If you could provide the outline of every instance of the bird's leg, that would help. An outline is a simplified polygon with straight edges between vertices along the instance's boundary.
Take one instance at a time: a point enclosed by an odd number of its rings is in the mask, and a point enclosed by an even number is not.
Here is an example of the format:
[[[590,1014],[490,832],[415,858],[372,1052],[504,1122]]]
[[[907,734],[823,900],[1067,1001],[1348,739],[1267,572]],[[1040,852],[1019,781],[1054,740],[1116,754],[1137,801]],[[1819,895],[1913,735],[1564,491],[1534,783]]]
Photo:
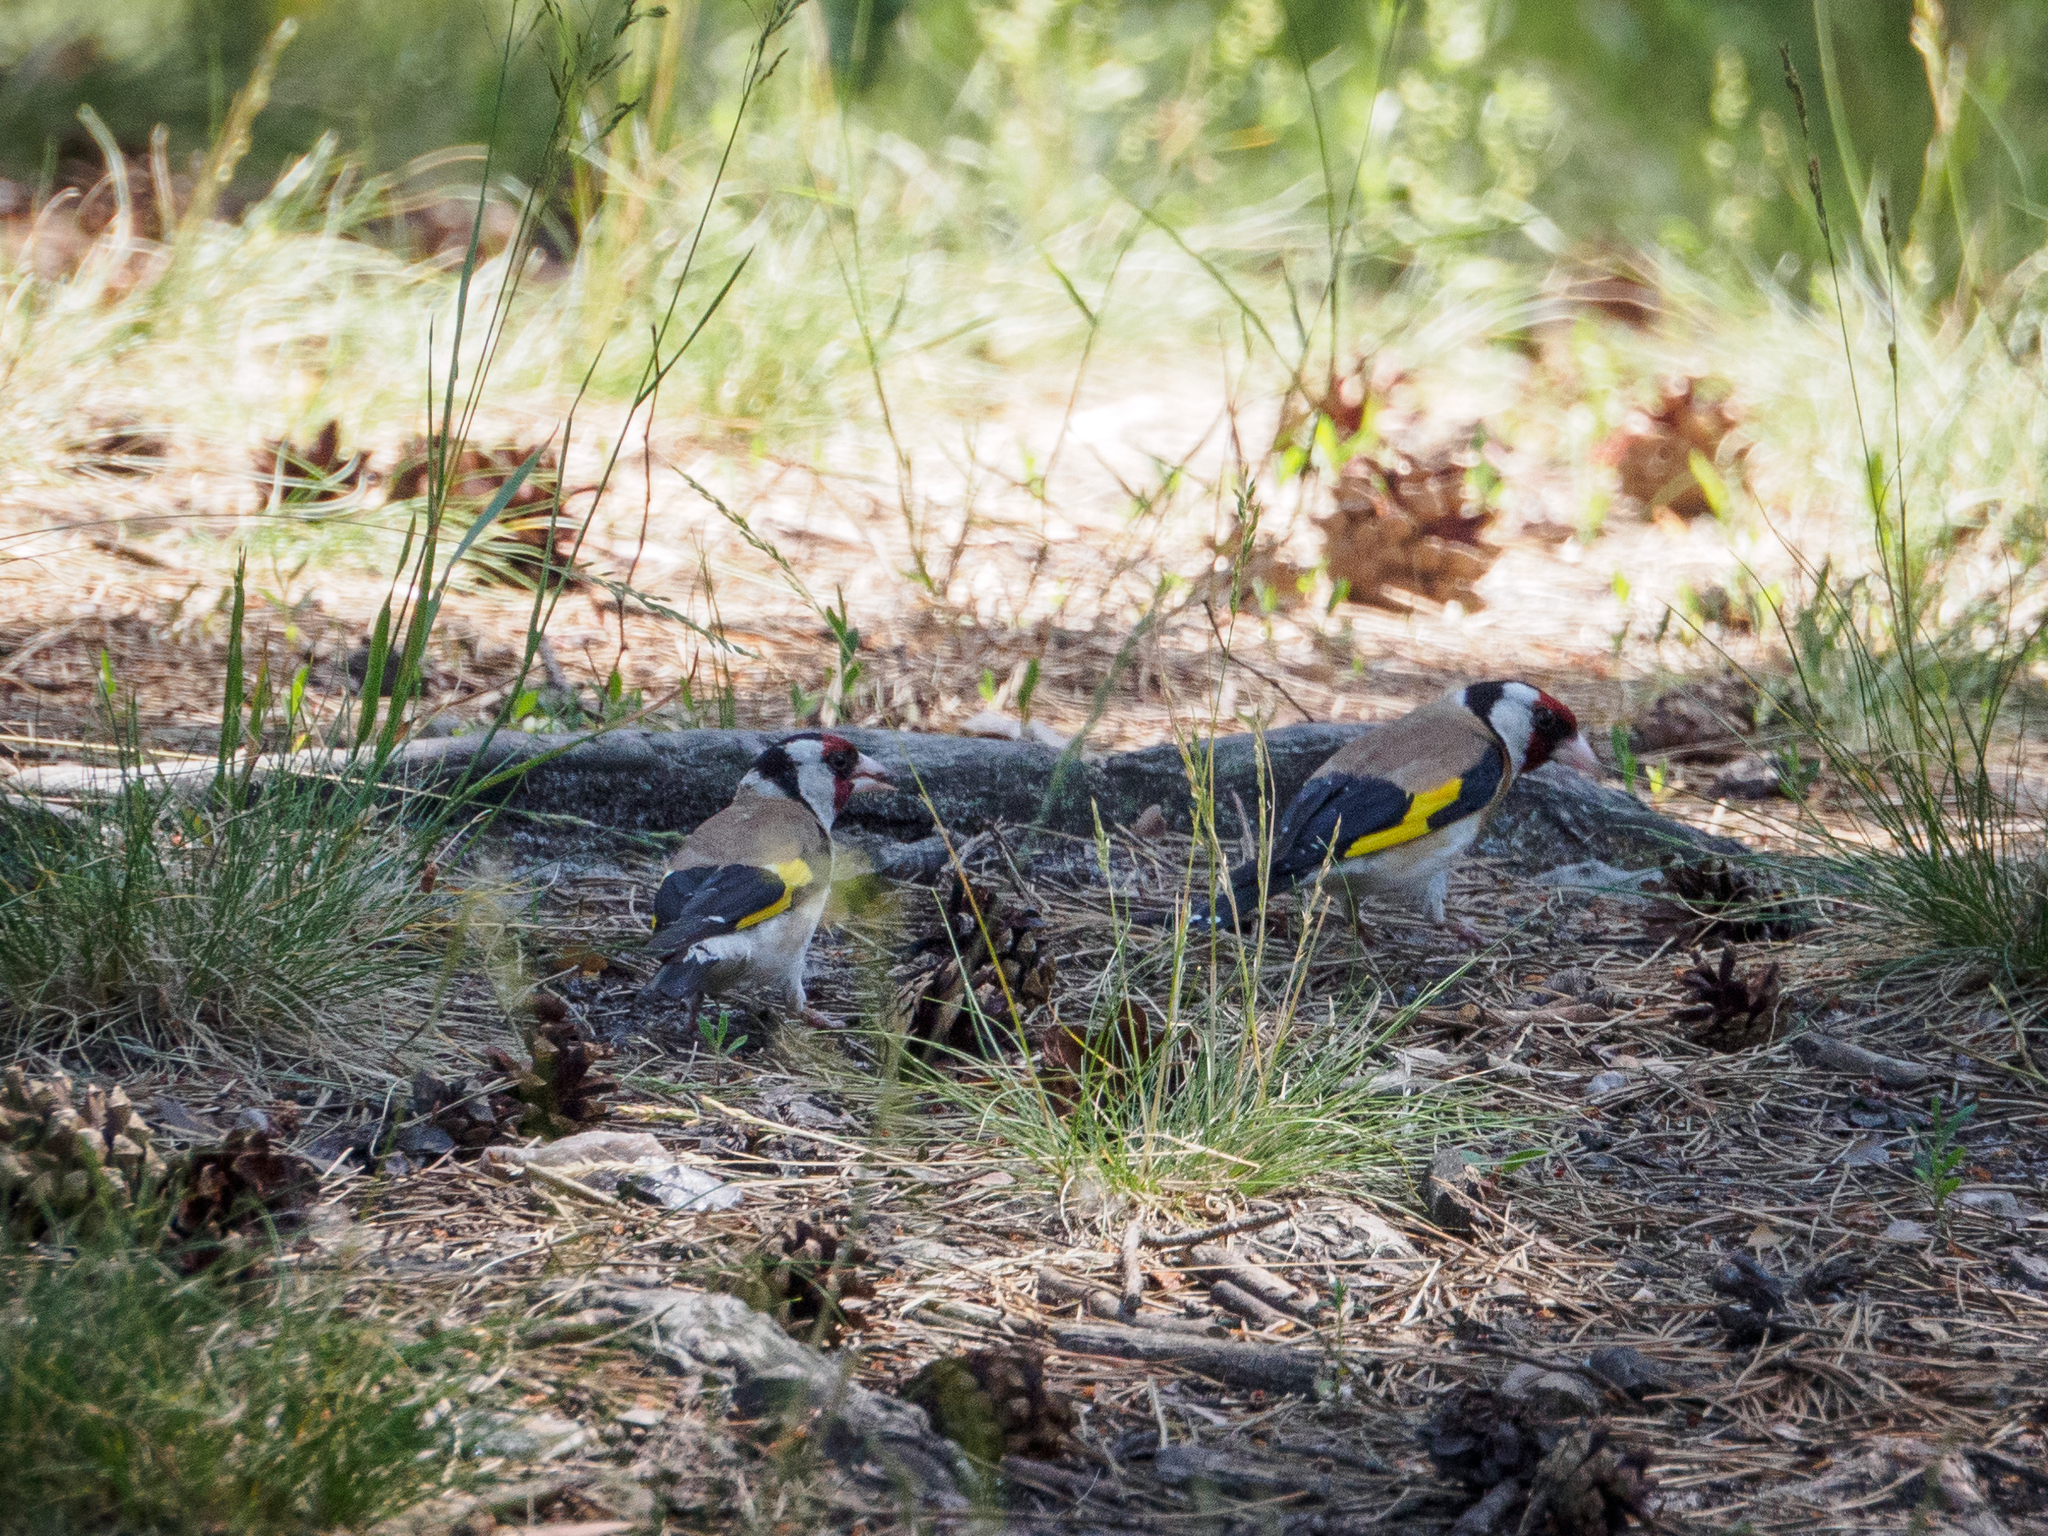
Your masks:
[[[1478,928],[1463,918],[1447,920],[1446,911],[1448,871],[1439,871],[1431,880],[1425,891],[1424,900],[1426,914],[1435,929],[1448,932],[1465,946],[1475,946],[1484,942],[1484,936]]]
[[[1340,886],[1349,924],[1361,947],[1369,952],[1374,948],[1373,939],[1367,932],[1356,892],[1347,884]]]
[[[809,1005],[806,991],[799,973],[788,979],[787,990],[790,1005],[803,1022],[814,1029],[837,1030],[845,1027],[844,1022]]]

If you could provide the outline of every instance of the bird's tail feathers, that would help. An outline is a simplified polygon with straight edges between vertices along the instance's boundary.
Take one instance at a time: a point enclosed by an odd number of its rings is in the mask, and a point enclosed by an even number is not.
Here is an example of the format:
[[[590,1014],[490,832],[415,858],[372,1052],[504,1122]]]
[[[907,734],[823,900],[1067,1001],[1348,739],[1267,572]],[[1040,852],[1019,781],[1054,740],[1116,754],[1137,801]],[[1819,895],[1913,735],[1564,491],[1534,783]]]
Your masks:
[[[1189,927],[1238,931],[1255,918],[1259,908],[1261,871],[1256,862],[1247,862],[1234,869],[1223,889],[1219,890],[1214,901],[1198,900],[1190,908]],[[1276,895],[1287,887],[1277,872],[1272,878],[1269,894]]]
[[[640,1000],[645,1003],[659,1000],[697,1002],[701,997],[710,973],[710,964],[687,953],[682,956],[668,960],[640,992]]]

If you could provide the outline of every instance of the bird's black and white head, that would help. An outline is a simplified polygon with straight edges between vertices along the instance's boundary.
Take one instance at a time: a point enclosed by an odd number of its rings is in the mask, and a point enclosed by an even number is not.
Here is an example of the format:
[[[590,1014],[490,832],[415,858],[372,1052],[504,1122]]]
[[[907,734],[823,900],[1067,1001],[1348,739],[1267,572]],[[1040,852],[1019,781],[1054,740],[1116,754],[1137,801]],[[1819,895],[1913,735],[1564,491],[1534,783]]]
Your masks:
[[[1588,774],[1598,774],[1599,766],[1571,710],[1554,697],[1528,683],[1517,681],[1493,681],[1470,684],[1454,691],[1451,696],[1480,718],[1506,746],[1517,776],[1554,759]]]
[[[759,754],[740,786],[740,791],[783,796],[807,803],[828,832],[854,793],[887,791],[894,787],[885,769],[844,738],[834,734],[814,731],[795,734]]]

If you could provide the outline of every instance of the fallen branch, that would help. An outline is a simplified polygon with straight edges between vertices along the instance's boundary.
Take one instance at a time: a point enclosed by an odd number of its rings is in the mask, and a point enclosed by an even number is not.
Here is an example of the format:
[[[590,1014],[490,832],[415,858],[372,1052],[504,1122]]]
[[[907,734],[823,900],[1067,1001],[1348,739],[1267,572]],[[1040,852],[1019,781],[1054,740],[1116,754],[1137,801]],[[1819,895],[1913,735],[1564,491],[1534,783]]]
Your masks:
[[[1064,1353],[1173,1365],[1238,1389],[1310,1396],[1327,1363],[1321,1355],[1285,1346],[1226,1340],[1208,1341],[1177,1337],[1142,1329],[1108,1328],[1071,1324],[1052,1327],[1053,1344]]]
[[[1275,1225],[1289,1218],[1290,1211],[1281,1211],[1242,1216],[1208,1228],[1171,1235],[1147,1234],[1140,1238],[1141,1246],[1153,1249],[1167,1249],[1184,1248]]]

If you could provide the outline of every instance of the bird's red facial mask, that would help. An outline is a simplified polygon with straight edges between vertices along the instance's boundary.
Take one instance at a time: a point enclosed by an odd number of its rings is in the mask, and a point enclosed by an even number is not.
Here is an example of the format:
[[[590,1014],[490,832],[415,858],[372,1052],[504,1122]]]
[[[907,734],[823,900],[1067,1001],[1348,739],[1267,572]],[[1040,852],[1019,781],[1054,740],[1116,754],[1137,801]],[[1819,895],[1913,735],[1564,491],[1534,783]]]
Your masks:
[[[1600,766],[1581,733],[1576,717],[1569,708],[1546,692],[1539,692],[1531,711],[1531,732],[1521,771],[1527,772],[1553,759],[1586,773],[1596,774]]]
[[[844,811],[852,796],[858,793],[888,792],[895,787],[884,767],[843,738],[828,735],[821,739],[823,761],[834,775],[834,815]]]

